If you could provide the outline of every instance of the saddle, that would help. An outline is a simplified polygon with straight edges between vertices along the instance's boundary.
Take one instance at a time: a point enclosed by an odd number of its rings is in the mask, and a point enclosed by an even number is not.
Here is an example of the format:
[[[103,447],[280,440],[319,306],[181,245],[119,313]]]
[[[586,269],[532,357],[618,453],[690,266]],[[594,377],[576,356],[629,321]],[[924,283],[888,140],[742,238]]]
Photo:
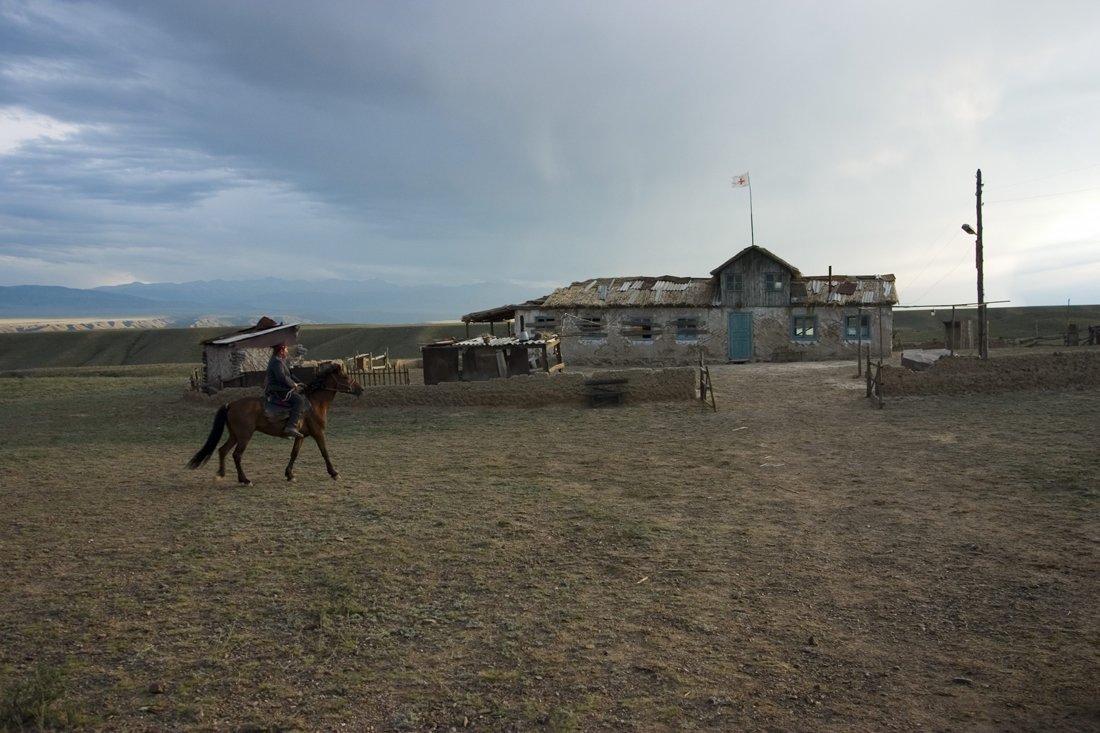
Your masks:
[[[263,403],[265,417],[274,420],[289,418],[290,406],[289,401],[269,395],[265,397],[264,404]]]
[[[284,420],[288,418],[290,414],[291,404],[289,400],[279,398],[274,395],[268,395],[264,397],[263,406],[264,414],[268,419],[275,420]],[[304,415],[310,411],[310,406],[307,401],[302,414]]]

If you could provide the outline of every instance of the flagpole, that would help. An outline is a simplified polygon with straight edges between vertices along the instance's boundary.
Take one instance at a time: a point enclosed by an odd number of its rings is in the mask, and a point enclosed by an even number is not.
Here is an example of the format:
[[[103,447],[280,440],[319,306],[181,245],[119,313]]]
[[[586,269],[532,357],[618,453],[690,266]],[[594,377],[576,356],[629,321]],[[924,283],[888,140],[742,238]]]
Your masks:
[[[752,198],[751,177],[748,182],[749,195],[750,201],[750,244],[755,247],[754,232],[753,213]]]
[[[750,205],[750,240],[753,246],[755,246],[754,228],[751,183],[750,174],[747,172],[732,178],[732,185],[737,188],[747,187],[749,191]]]

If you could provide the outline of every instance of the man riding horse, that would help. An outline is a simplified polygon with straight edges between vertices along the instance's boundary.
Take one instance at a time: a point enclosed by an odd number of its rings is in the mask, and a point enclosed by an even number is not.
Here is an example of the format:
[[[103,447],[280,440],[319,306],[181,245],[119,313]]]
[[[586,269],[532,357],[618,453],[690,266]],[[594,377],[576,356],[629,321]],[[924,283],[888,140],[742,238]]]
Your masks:
[[[288,347],[284,342],[271,347],[273,352],[267,365],[264,390],[265,398],[281,406],[289,406],[290,414],[282,434],[288,437],[300,438],[305,437],[298,428],[299,421],[303,412],[308,408],[308,400],[302,392],[304,385],[295,379],[287,363]]]

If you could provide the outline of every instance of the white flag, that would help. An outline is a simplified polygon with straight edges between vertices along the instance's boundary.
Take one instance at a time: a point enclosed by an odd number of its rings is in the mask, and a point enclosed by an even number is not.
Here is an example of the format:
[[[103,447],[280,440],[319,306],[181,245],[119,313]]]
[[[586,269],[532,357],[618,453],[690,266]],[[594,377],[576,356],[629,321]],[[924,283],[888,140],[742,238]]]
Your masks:
[[[733,177],[732,182],[733,187],[746,187],[750,185],[749,180],[749,174],[747,171],[746,173],[739,175]]]

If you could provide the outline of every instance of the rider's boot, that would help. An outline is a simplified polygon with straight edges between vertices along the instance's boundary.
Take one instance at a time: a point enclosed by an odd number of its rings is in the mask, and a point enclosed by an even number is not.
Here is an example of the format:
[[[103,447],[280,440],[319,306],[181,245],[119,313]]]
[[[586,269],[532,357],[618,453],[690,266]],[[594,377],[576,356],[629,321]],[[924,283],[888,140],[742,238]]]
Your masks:
[[[300,416],[299,413],[292,413],[288,419],[285,427],[283,431],[284,436],[298,438],[306,437],[298,428]]]

